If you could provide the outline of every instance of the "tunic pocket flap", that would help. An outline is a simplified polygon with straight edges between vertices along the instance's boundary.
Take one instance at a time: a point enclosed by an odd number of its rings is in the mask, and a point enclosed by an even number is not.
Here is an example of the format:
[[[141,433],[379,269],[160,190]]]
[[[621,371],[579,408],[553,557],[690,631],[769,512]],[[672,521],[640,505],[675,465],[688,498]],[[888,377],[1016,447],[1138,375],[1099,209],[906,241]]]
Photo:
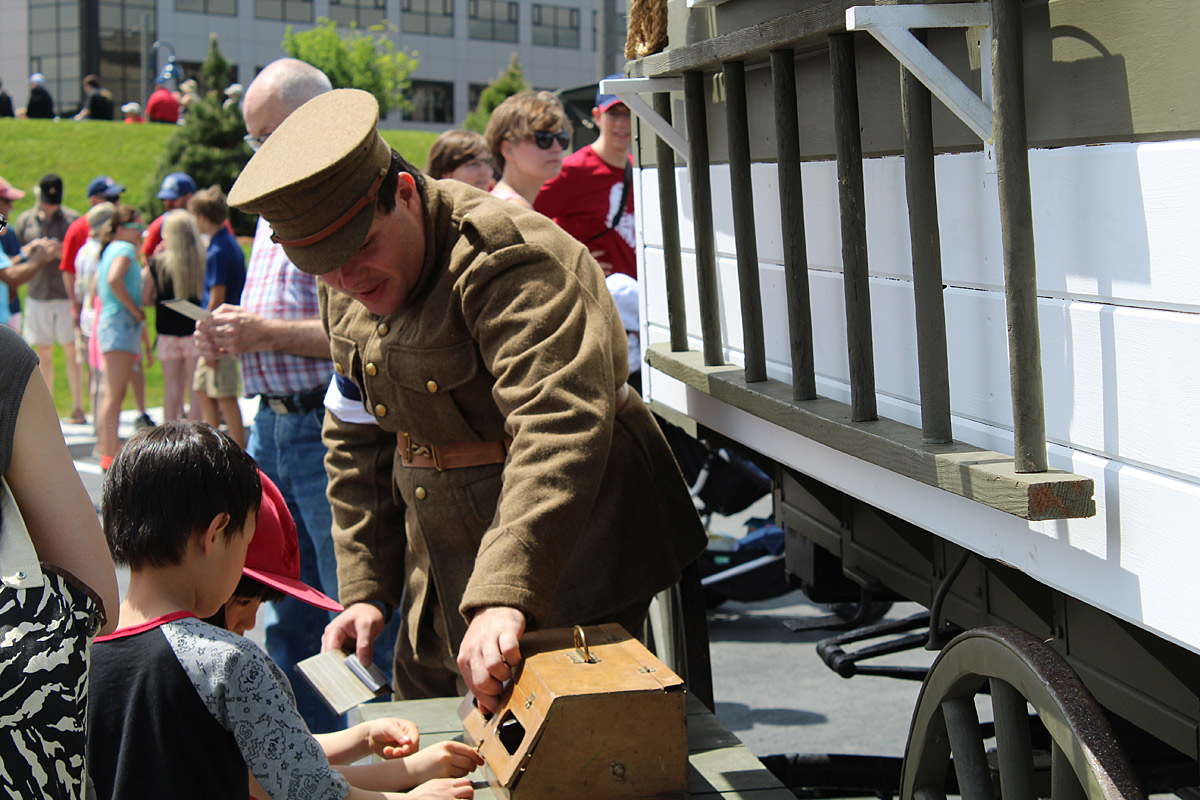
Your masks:
[[[468,341],[463,343],[439,348],[422,348],[392,347],[387,349],[386,358],[387,373],[390,380],[408,390],[428,395],[434,395],[459,388],[474,379],[479,369],[479,359],[474,341]]]

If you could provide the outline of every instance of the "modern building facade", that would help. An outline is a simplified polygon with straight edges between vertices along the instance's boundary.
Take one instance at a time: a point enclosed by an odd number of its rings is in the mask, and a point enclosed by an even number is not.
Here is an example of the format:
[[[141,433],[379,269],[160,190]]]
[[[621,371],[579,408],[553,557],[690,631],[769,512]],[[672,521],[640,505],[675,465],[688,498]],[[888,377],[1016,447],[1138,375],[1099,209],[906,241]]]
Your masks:
[[[223,54],[234,64],[234,79],[246,84],[263,65],[283,55],[281,44],[288,25],[301,32],[325,16],[341,25],[365,27],[384,24],[397,47],[416,53],[420,66],[412,76],[414,109],[403,117],[415,127],[444,128],[458,124],[475,105],[480,91],[506,68],[515,52],[531,86],[550,89],[589,82],[615,70],[623,63],[625,0],[246,0],[5,0],[4,24],[0,28],[0,78],[17,106],[25,105],[28,75],[42,72],[60,115],[72,114],[80,106],[82,77],[95,72],[119,104],[135,99],[144,103],[149,83],[173,54],[187,76],[197,75],[208,50],[210,33],[217,33]],[[387,122],[399,125],[402,116],[396,113]]]

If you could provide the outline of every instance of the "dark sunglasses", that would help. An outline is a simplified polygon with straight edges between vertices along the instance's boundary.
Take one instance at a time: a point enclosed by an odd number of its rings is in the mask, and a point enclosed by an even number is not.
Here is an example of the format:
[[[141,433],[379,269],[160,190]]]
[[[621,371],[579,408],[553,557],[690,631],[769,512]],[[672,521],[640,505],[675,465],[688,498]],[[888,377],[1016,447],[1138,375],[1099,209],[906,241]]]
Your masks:
[[[538,131],[533,133],[533,139],[538,148],[544,150],[549,150],[556,140],[560,147],[565,150],[568,146],[571,138],[564,132],[553,133],[541,131]]]
[[[4,233],[6,229],[7,225],[7,221],[6,217],[2,214],[0,214],[0,234]]]

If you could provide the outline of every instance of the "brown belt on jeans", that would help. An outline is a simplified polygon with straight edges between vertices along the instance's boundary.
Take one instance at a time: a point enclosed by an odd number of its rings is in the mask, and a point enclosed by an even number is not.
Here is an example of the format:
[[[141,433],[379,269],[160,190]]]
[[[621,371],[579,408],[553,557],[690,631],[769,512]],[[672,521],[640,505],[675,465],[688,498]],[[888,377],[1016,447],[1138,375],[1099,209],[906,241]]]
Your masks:
[[[397,432],[397,443],[404,465],[410,467],[443,470],[504,463],[513,440],[510,436],[501,441],[473,442],[463,442],[434,445],[421,444],[413,441],[408,433]],[[626,403],[630,392],[628,384],[623,384],[616,392],[615,413],[619,413]]]

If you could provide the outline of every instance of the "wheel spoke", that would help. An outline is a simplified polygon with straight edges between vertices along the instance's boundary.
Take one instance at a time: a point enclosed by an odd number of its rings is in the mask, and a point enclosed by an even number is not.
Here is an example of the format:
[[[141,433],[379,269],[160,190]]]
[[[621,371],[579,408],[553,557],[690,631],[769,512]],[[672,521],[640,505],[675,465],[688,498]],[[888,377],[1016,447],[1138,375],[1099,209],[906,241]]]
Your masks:
[[[996,733],[996,746],[998,753],[1002,797],[1006,800],[1035,800],[1034,766],[1029,724],[1028,705],[1026,699],[1007,682],[993,677],[990,682]]]
[[[1051,800],[1084,800],[1086,795],[1077,777],[1071,764],[1057,742],[1051,742]]]
[[[932,786],[927,786],[916,790],[914,793],[914,800],[946,800],[946,794],[941,788]]]
[[[972,697],[948,699],[941,703],[961,797],[965,800],[994,800],[994,793],[977,712]]]

